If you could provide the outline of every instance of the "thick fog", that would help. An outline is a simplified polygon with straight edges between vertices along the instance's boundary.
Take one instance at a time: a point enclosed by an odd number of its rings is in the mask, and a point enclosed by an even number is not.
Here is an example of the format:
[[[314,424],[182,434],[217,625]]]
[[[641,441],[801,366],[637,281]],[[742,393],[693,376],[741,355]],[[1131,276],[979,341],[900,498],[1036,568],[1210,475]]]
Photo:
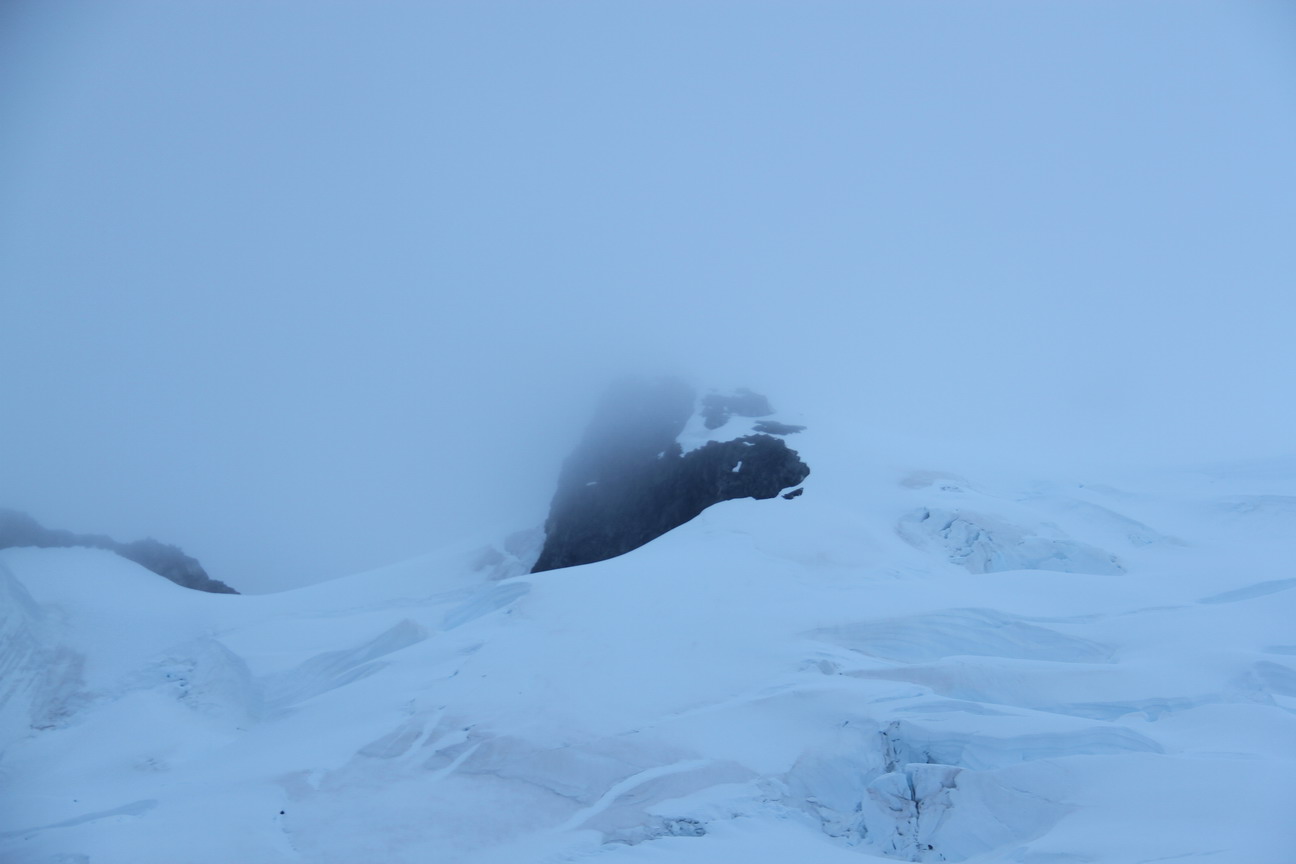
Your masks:
[[[680,372],[699,384],[748,384],[813,424],[854,424],[888,440],[1008,462],[1188,461],[1292,453],[1296,245],[1296,17],[1285,3],[322,3],[51,3],[8,2],[0,15],[0,500],[52,526],[175,542],[240,591],[274,590],[386,564],[470,535],[539,524],[561,461],[603,383],[623,371]]]

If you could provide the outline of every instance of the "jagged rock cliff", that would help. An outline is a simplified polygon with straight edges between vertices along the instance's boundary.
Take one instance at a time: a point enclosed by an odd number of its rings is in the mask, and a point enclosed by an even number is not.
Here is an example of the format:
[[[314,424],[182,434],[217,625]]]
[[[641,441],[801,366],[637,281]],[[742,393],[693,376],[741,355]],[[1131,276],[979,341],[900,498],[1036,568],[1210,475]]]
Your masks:
[[[601,400],[579,446],[564,463],[545,527],[545,543],[532,572],[538,572],[600,561],[628,552],[688,521],[715,503],[745,497],[769,499],[805,480],[810,468],[777,435],[798,431],[802,428],[767,422],[765,432],[723,441],[711,441],[686,453],[678,438],[694,415],[698,414],[709,431],[729,423],[731,416],[754,417],[773,413],[766,398],[747,390],[703,396],[700,405],[692,388],[677,379],[648,380],[628,379],[614,384]]]
[[[236,590],[220,581],[210,578],[197,560],[187,555],[178,547],[149,538],[128,543],[121,543],[105,535],[75,534],[67,530],[46,528],[29,515],[20,511],[0,507],[0,549],[27,546],[50,548],[81,546],[110,550],[183,587],[214,593],[238,594]]]

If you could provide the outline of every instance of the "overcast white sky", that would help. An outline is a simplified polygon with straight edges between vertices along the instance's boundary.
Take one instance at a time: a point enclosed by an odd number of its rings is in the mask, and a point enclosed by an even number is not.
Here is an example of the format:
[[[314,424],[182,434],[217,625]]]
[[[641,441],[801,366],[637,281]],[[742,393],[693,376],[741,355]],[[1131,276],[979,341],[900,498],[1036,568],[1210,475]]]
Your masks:
[[[1296,13],[1288,3],[605,2],[509,3],[9,2],[0,11],[0,500],[54,526],[176,542],[237,588],[263,590],[332,577],[418,554],[464,532],[541,522],[558,465],[599,385],[620,369],[677,369],[705,382],[750,384],[818,423],[861,423],[898,438],[974,447],[983,455],[1177,460],[1292,453],[1295,439]]]

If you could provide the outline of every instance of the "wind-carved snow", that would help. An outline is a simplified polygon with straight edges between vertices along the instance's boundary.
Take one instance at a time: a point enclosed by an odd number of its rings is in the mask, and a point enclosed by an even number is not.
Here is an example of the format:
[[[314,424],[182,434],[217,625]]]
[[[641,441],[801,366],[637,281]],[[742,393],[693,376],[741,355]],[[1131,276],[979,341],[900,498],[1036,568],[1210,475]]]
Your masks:
[[[1029,622],[1022,618],[986,609],[958,609],[917,616],[879,619],[820,630],[817,635],[862,653],[906,663],[919,663],[957,655],[970,655],[1069,662],[1105,662],[1112,652],[1107,647]]]
[[[0,719],[6,728],[25,725],[37,729],[51,729],[65,725],[86,700],[83,678],[84,659],[80,653],[53,640],[55,625],[4,563],[0,561]]]
[[[262,682],[256,681],[244,660],[216,639],[206,638],[177,646],[153,664],[124,679],[123,690],[153,689],[169,694],[185,707],[205,715],[239,724],[254,722],[266,711]]]
[[[355,647],[314,656],[289,671],[266,676],[261,682],[266,708],[270,712],[280,711],[325,692],[342,687],[381,671],[385,664],[380,658],[427,639],[428,631],[412,620],[404,619],[379,635]]]
[[[710,761],[703,759],[694,759],[645,769],[612,785],[592,804],[574,814],[559,830],[570,830],[585,826],[595,817],[606,811],[620,798],[653,780],[667,776],[691,771],[708,765]],[[705,830],[700,830],[691,836],[700,836]]]
[[[473,571],[484,573],[493,582],[528,574],[535,563],[543,546],[545,537],[543,528],[536,528],[514,532],[498,543],[492,543],[480,549],[472,562]]]
[[[442,629],[451,630],[497,610],[505,608],[517,599],[525,595],[531,589],[528,582],[512,582],[485,588],[475,594],[460,605],[447,612],[442,620]]]
[[[0,809],[0,859],[17,863],[142,861],[504,864],[585,860],[842,864],[865,860],[1125,864],[1157,860],[1284,861],[1296,843],[1288,811],[1296,760],[1296,593],[1273,484],[1252,495],[1243,482],[1170,478],[1162,492],[1059,481],[1014,489],[935,471],[904,473],[834,500],[830,483],[787,509],[731,501],[620,559],[523,576],[535,533],[483,546],[479,540],[393,567],[280,595],[231,597],[185,592],[126,562],[65,550],[5,550],[0,568],[0,764],[8,788],[23,790]],[[829,477],[852,466],[816,456]]]
[[[1067,812],[1067,805],[1051,797],[1017,788],[1007,778],[1013,772],[997,770],[1024,762],[1082,753],[1080,742],[1061,736],[1017,759],[1014,740],[970,758],[974,768],[962,764],[969,740],[943,739],[938,733],[896,720],[884,726],[863,718],[845,722],[831,745],[802,755],[787,777],[788,789],[821,823],[829,836],[884,856],[907,861],[957,861],[1039,835]],[[1061,772],[1048,765],[1033,769],[1034,776],[1055,782]]]
[[[24,832],[0,832],[0,839],[4,839],[12,834],[24,834],[31,836],[37,833],[55,829],[73,827],[101,820],[122,817],[142,816],[157,806],[157,799],[145,799],[103,811],[89,813],[62,821],[45,825],[35,826]]]
[[[1049,495],[1027,500],[1047,507],[1055,512],[1063,513],[1082,520],[1090,531],[1099,531],[1116,536],[1122,541],[1134,547],[1139,547],[1157,544],[1186,545],[1182,539],[1168,535],[1136,519],[1094,502],[1061,495]]]
[[[1205,604],[1227,603],[1253,599],[1296,588],[1296,577],[1287,579],[1271,580],[1223,592],[1202,598],[1198,602]]]
[[[914,547],[937,552],[972,573],[987,573],[1026,569],[1049,570],[1072,573],[1117,574],[1125,571],[1114,555],[1099,548],[1072,540],[1055,526],[1045,523],[1030,529],[1009,523],[996,517],[971,511],[922,508],[903,517],[898,523],[899,535]]]
[[[1290,524],[1296,521],[1296,496],[1284,495],[1238,495],[1224,497],[1218,501],[1217,506],[1220,511],[1232,515],[1245,517],[1251,520],[1252,524],[1271,524],[1275,522]]]

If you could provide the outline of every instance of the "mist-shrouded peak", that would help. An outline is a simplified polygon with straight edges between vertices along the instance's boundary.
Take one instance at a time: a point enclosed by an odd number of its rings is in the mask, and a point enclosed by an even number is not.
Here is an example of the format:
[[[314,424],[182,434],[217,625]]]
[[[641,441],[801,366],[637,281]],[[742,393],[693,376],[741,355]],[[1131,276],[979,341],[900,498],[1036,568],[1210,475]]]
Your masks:
[[[83,547],[105,549],[136,563],[182,587],[214,593],[235,594],[240,593],[224,583],[209,576],[197,559],[187,555],[178,547],[149,538],[123,543],[105,535],[77,534],[67,530],[46,528],[28,514],[17,510],[0,508],[0,549],[19,547],[59,548],[70,547]]]
[[[599,403],[580,444],[564,464],[545,527],[546,539],[533,573],[605,560],[639,547],[686,522],[714,504],[739,498],[770,499],[805,480],[810,469],[780,437],[804,428],[765,419],[754,425],[749,420],[774,414],[767,398],[744,387],[729,393],[713,391],[698,398],[693,388],[678,378],[624,378],[611,385]]]

